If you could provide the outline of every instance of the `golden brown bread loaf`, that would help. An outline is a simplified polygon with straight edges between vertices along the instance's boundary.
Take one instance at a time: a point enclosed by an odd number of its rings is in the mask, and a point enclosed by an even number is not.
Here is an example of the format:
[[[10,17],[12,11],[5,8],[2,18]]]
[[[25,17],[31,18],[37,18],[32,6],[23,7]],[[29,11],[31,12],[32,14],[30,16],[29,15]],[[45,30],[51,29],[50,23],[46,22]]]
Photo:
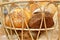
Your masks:
[[[36,12],[33,17],[29,20],[29,27],[32,28],[40,28],[40,27],[42,16],[41,12]],[[54,24],[53,18],[53,14],[52,16],[49,12],[45,12],[45,19],[47,28],[51,28]],[[43,28],[45,28],[44,23],[44,22],[43,20],[42,27]]]
[[[22,20],[24,15],[25,20],[27,21],[28,24],[28,20],[30,19],[31,15],[30,11],[27,10],[26,8],[25,11],[23,12],[23,15],[22,15],[21,9],[17,8],[15,10],[13,10],[13,12],[10,14],[7,15],[5,18],[5,23],[7,26],[10,26],[10,25],[13,26],[12,23],[13,22],[14,25],[16,28],[21,28],[22,27]],[[26,27],[26,25],[24,21],[24,27]],[[10,21],[10,18],[12,19],[12,22]],[[8,16],[8,15],[10,15]],[[9,17],[10,16],[10,18]]]
[[[19,28],[22,27],[22,17],[17,16],[16,18],[15,15],[13,16],[13,14],[10,15],[10,18],[9,17],[8,14],[5,19],[5,24],[6,24],[6,26],[9,26],[9,27],[14,25],[15,27]],[[11,22],[11,19],[12,19],[12,22]],[[13,22],[13,25],[12,25],[12,22]],[[10,18],[12,18],[10,19]]]

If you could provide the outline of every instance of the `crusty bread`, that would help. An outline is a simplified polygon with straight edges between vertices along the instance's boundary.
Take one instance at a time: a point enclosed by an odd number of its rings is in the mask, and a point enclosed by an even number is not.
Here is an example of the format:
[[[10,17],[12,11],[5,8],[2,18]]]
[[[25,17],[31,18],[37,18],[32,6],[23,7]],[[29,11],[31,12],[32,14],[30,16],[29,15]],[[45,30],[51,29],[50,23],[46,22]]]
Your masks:
[[[32,12],[39,7],[39,5],[35,3],[31,3],[33,4],[30,4],[30,9]]]
[[[24,17],[28,23],[28,19],[29,20],[31,16],[30,12],[27,12],[29,11],[25,9],[23,13],[23,15],[22,14],[21,9],[17,8],[15,10],[14,9],[12,13],[7,15],[5,18],[5,23],[8,27],[9,26],[12,24],[13,21],[14,26],[17,28],[21,28],[22,26],[22,21],[23,17],[24,15]],[[12,18],[12,22],[11,23],[10,19],[11,17]],[[24,27],[26,27],[25,22],[24,23]],[[9,15],[9,16],[8,17],[8,15]],[[9,17],[10,15],[10,18]]]
[[[39,28],[41,23],[42,16],[41,12],[37,12],[29,21],[29,27],[32,28]],[[52,16],[49,12],[45,12],[45,19],[47,28],[51,28],[54,24],[54,22]],[[42,27],[43,28],[45,28],[44,22],[43,20]]]

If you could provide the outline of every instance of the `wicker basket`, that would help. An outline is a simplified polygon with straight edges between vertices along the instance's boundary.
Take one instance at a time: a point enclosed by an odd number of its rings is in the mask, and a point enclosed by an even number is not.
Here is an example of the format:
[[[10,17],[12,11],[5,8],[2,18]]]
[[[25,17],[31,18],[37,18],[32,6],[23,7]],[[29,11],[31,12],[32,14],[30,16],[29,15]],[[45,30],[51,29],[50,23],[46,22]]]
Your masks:
[[[54,33],[53,30],[58,29],[58,17],[57,14],[58,14],[58,2],[49,2],[49,1],[47,1],[49,3],[44,8],[47,8],[48,5],[52,4],[55,5],[57,7],[57,11],[55,12],[53,19],[54,19],[54,22],[55,22],[54,26],[52,28],[46,28],[46,23],[45,23],[45,28],[43,29],[40,28],[40,29],[31,29],[29,27],[28,24],[26,24],[26,20],[24,20],[27,27],[27,28],[23,28],[23,22],[22,22],[22,28],[16,28],[14,27],[13,22],[10,18],[11,21],[13,26],[12,28],[11,27],[8,27],[5,25],[4,16],[6,15],[4,14],[4,8],[6,8],[9,14],[12,9],[11,9],[11,4],[15,3],[15,4],[19,5],[17,7],[21,7],[21,9],[28,7],[29,5],[28,4],[29,2],[6,2],[6,3],[2,3],[0,4],[0,8],[1,10],[0,11],[2,14],[1,16],[2,16],[2,18],[1,17],[2,20],[1,22],[3,27],[4,27],[6,34],[6,36],[7,36],[8,40],[15,40],[16,39],[16,40],[25,40],[23,38],[24,35],[23,35],[24,31],[28,31],[31,38],[31,39],[28,40],[39,40],[39,37],[41,37],[39,36],[41,30],[46,31],[45,34],[47,39],[46,40],[53,40],[53,37],[52,36],[53,34],[51,34],[51,38],[49,39],[49,37],[48,37],[48,31],[51,31],[51,33]],[[33,38],[32,33],[31,33],[32,31],[38,31],[37,38],[35,39]],[[19,37],[19,35],[17,31],[22,32],[20,33],[21,35],[20,35],[21,37]],[[44,38],[40,39],[41,40],[43,39],[43,40],[45,40]],[[35,3],[38,3],[38,1],[36,1]],[[13,32],[13,31],[15,31]],[[44,2],[44,1],[43,1]],[[40,6],[40,5],[39,5]],[[15,7],[15,6],[14,6]],[[40,7],[39,7],[40,8]],[[44,9],[43,9],[44,10]],[[22,10],[23,11],[23,10]],[[22,34],[21,33],[22,33]]]

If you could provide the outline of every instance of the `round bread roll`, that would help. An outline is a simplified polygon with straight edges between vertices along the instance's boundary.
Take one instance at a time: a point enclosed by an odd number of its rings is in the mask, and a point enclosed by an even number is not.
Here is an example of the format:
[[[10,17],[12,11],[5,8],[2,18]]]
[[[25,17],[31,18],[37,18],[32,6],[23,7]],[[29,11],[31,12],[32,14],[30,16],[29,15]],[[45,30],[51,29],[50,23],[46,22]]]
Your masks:
[[[32,40],[30,35],[28,31],[23,31],[23,40]],[[21,33],[20,31],[19,36],[21,39],[22,40],[22,31]]]
[[[30,19],[30,16],[31,16],[30,13],[26,9],[22,16],[21,9],[17,8],[15,10],[12,11],[12,13],[7,15],[5,18],[5,23],[7,26],[13,26],[12,24],[13,21],[13,23],[16,28],[21,28],[22,27],[22,20],[24,15],[24,18],[27,22],[28,23],[28,20]],[[26,27],[25,22],[24,22],[24,28]],[[12,22],[11,21],[10,18],[12,19]],[[10,15],[8,16],[8,15]],[[10,18],[9,17],[10,16]]]
[[[32,37],[35,39],[33,40],[37,40],[36,39],[38,32],[39,31],[31,31],[31,35],[30,34],[29,31],[23,31],[23,40],[32,40],[31,36],[32,34]],[[22,35],[22,32],[19,33],[20,39]]]
[[[32,12],[36,9],[39,8],[39,5],[35,3],[31,3],[30,5],[30,9]]]
[[[9,17],[8,14],[5,19],[5,23],[7,26],[13,26],[14,25],[16,28],[21,28],[22,27],[22,17],[20,16],[20,17],[17,15],[17,17],[15,15],[13,16],[13,14],[10,14],[10,18]],[[12,19],[12,22],[11,22],[11,19]],[[13,22],[13,25],[12,25],[12,22]],[[10,19],[10,18],[12,18]]]
[[[47,7],[46,11],[49,11],[53,16],[57,10],[57,7],[53,4],[49,4]]]
[[[42,16],[41,12],[36,12],[33,17],[29,20],[29,24],[28,22],[30,28],[40,28],[40,27]],[[54,23],[53,19],[52,14],[48,13],[50,12],[45,12],[45,19],[47,28],[51,28],[54,24]],[[44,22],[43,20],[42,27],[43,28],[45,28]]]

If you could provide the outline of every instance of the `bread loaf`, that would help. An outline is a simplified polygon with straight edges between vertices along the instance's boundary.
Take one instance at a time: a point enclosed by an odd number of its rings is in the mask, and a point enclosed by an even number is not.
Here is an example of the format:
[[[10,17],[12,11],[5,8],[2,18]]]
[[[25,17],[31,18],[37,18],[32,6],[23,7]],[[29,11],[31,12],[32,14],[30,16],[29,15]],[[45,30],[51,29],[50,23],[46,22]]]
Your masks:
[[[40,27],[42,16],[41,12],[36,12],[36,14],[34,14],[34,15],[29,21],[29,27],[32,28],[40,28]],[[51,28],[54,24],[53,18],[51,14],[49,12],[45,12],[45,19],[47,28]],[[45,28],[44,22],[43,20],[42,27],[43,28]]]

